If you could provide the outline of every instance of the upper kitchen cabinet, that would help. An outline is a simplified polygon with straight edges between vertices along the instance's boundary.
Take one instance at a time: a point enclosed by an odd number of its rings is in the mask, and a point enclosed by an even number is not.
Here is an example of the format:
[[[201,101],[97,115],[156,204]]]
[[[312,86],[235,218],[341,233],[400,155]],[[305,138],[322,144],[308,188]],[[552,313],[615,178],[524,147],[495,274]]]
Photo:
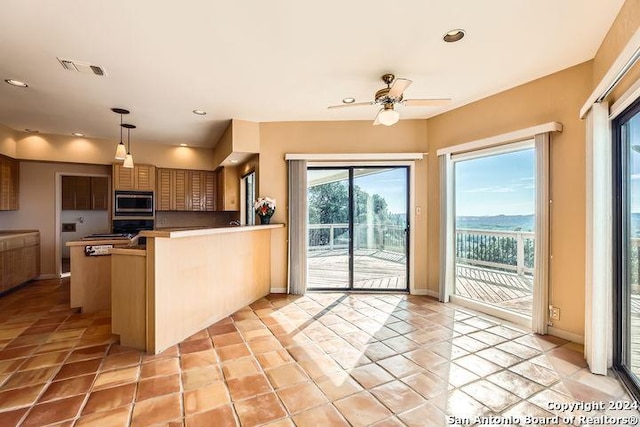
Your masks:
[[[201,171],[159,168],[157,175],[157,194],[156,209],[159,211],[206,211],[211,212],[215,210],[215,173],[211,171]]]
[[[238,168],[226,166],[225,167],[221,167],[216,170],[216,211],[239,211],[240,181]]]
[[[122,164],[116,162],[113,166],[113,182],[114,190],[129,190],[152,191],[156,191],[156,175],[155,166],[142,164],[136,164],[134,168],[124,168]]]
[[[0,210],[19,210],[19,161],[5,156],[0,156]]]
[[[108,210],[108,177],[72,176],[62,176],[62,210]]]

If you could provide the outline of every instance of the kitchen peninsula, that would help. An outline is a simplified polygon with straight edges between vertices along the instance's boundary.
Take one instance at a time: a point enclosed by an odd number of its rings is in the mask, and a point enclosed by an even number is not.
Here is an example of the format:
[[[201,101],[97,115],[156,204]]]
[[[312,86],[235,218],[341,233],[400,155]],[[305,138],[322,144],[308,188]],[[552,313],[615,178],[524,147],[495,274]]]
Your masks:
[[[147,239],[146,249],[115,248],[111,250],[112,302],[112,332],[120,335],[121,344],[137,348],[156,354],[179,342],[269,293],[271,285],[271,233],[283,232],[283,224],[213,228],[182,228],[140,232],[140,236]]]

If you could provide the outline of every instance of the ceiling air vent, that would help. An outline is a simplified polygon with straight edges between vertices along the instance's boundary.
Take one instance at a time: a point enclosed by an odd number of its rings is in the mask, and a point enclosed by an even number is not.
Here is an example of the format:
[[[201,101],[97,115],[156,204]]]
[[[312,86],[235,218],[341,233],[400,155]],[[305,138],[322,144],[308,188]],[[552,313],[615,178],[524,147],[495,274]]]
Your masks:
[[[79,61],[74,60],[70,60],[59,58],[57,58],[60,63],[64,69],[71,71],[83,73],[88,74],[92,74],[100,76],[106,76],[107,74],[103,67]]]

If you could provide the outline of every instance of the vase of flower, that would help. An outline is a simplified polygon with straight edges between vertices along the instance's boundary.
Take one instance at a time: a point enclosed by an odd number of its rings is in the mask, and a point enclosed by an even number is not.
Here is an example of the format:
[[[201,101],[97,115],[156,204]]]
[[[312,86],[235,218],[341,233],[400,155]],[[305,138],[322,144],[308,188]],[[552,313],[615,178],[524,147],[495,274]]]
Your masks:
[[[269,224],[270,220],[274,213],[276,208],[276,203],[275,199],[265,197],[263,198],[258,198],[254,204],[254,208],[256,213],[260,218],[261,224]]]

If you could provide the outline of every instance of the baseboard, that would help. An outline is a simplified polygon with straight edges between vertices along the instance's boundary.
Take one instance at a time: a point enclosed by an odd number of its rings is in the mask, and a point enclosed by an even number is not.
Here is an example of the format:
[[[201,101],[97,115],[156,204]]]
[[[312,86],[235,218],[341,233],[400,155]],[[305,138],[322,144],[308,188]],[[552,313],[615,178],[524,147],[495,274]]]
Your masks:
[[[273,294],[286,294],[287,292],[287,288],[271,288],[270,292]]]
[[[50,273],[46,274],[43,274],[35,278],[34,280],[41,280],[58,279],[60,276],[54,273]]]
[[[548,327],[548,334],[577,343],[584,344],[584,336],[582,335],[571,332],[553,327]]]
[[[410,293],[412,294],[410,295],[423,296],[427,296],[432,297],[438,299],[439,297],[439,292],[428,289],[413,289]]]

